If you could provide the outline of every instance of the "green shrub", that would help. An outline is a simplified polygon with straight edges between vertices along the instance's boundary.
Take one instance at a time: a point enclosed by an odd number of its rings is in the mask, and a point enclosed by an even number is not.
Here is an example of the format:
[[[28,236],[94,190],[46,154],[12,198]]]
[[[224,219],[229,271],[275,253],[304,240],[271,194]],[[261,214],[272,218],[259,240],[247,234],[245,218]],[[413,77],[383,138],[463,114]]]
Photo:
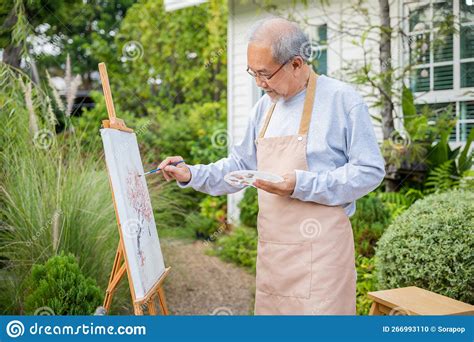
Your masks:
[[[357,280],[356,289],[356,299],[357,315],[366,315],[369,313],[372,300],[368,298],[367,293],[373,291],[377,291],[377,280],[375,272],[375,263],[374,258],[369,258],[359,255],[358,255],[356,259]]]
[[[94,103],[94,107],[90,108],[85,108],[81,116],[72,118],[75,129],[80,138],[80,144],[89,151],[95,153],[102,153],[103,149],[102,141],[99,132],[102,122],[102,120],[108,119],[106,104],[102,92],[95,91],[91,91],[89,95],[92,99]],[[138,137],[144,129],[140,129],[143,127],[150,128],[147,125],[149,120],[142,118],[136,118],[132,113],[122,110],[119,104],[115,102],[115,107],[116,113],[120,113],[120,118],[125,121],[128,127],[133,128]]]
[[[196,238],[205,240],[210,239],[213,234],[218,230],[220,226],[219,222],[211,218],[205,217],[197,213],[192,213],[186,217],[185,225],[187,230],[188,228],[194,232]]]
[[[227,214],[227,196],[206,196],[199,204],[201,217],[202,216],[216,221],[220,224],[224,224],[226,222]]]
[[[355,214],[351,218],[352,223],[360,223],[358,222],[370,223],[374,222],[387,223],[390,218],[390,214],[381,199],[379,199],[375,193],[370,193],[357,201],[357,209]]]
[[[195,232],[190,229],[185,225],[186,219],[189,215],[189,213],[197,210],[196,197],[201,193],[195,192],[192,188],[180,189],[174,181],[167,182],[163,180],[162,175],[156,175],[148,178],[147,179],[155,220],[160,237],[195,239]]]
[[[391,220],[395,219],[399,215],[411,206],[415,201],[424,197],[424,194],[419,190],[414,188],[408,187],[403,187],[400,192],[376,192],[377,196],[382,202],[384,206],[389,213]]]
[[[258,199],[257,190],[253,187],[248,187],[244,193],[243,199],[239,202],[238,206],[240,209],[240,219],[242,224],[251,227],[257,227],[258,203]]]
[[[227,113],[226,101],[223,99],[218,102],[205,103],[198,105],[193,105],[189,110],[186,117],[186,123],[192,130],[192,136],[188,138],[189,143],[188,147],[191,160],[189,162],[204,164],[214,162],[227,156],[228,146],[231,142],[227,129],[226,121]]]
[[[244,267],[254,273],[256,269],[257,243],[257,235],[256,230],[244,227],[238,227],[228,235],[223,236],[217,240],[215,248],[211,252],[211,254],[216,255],[225,261],[231,262]]]
[[[226,102],[223,100],[219,102],[188,105],[190,104],[178,104],[169,109],[163,110],[156,108],[151,108],[150,112],[154,115],[152,120],[153,124],[149,125],[142,135],[140,140],[142,144],[148,150],[152,151],[151,155],[153,159],[148,156],[143,157],[144,162],[155,162],[158,160],[170,155],[181,155],[189,165],[198,164],[206,164],[217,161],[227,155],[227,142],[228,137],[226,129]]]
[[[374,248],[376,243],[389,223],[390,219],[390,213],[386,208],[382,201],[377,197],[375,193],[371,193],[356,201],[357,208],[355,213],[351,218],[351,223],[353,228],[356,253],[363,256],[369,257],[373,256],[375,252]]]
[[[46,311],[52,310],[55,315],[91,315],[102,302],[102,295],[101,291],[92,278],[86,278],[82,273],[77,262],[72,254],[67,255],[63,254],[51,258],[43,265],[39,264],[33,265],[31,275],[28,281],[28,285],[30,292],[25,301],[25,309],[27,314],[34,314],[36,310],[43,308]]]
[[[0,72],[5,82],[0,84],[0,107],[4,105],[5,110],[2,114],[3,123],[0,127],[0,139],[2,147],[0,154],[0,258],[2,262],[0,289],[0,311],[6,314],[21,314],[24,306],[26,279],[30,276],[32,264],[45,262],[62,251],[76,255],[80,268],[87,277],[92,277],[104,289],[107,284],[118,239],[117,226],[104,160],[84,153],[77,135],[67,132],[56,134],[53,119],[50,115],[44,93],[38,86],[33,86],[30,94],[23,94],[19,75],[0,62]],[[32,107],[27,106],[25,100],[31,98]],[[23,83],[31,82],[26,77],[22,76]],[[45,134],[36,135],[35,131]]]
[[[474,269],[472,261],[472,252],[474,248],[474,193],[461,190],[452,190],[448,192],[428,196],[416,202],[390,225],[381,238],[376,248],[378,280],[381,288],[395,288],[407,286],[416,286],[466,302],[474,304]]]

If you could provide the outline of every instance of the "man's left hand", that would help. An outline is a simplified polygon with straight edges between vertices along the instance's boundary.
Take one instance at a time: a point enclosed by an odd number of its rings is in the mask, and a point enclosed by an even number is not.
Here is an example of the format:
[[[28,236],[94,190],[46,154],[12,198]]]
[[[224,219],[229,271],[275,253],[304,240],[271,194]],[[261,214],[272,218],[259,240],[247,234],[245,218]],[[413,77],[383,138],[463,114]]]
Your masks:
[[[294,172],[292,173],[288,173],[283,175],[284,181],[276,183],[268,181],[262,180],[257,180],[252,184],[256,187],[265,191],[282,196],[290,196],[293,192],[295,188],[296,182],[296,173]]]

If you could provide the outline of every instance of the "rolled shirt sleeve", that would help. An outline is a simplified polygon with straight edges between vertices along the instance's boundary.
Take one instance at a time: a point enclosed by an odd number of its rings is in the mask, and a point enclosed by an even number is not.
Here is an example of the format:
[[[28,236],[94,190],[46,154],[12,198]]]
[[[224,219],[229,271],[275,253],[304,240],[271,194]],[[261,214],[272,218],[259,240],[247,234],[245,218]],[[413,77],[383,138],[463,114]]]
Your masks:
[[[330,206],[343,205],[354,201],[375,189],[382,181],[385,175],[385,164],[378,145],[366,103],[361,103],[356,105],[349,111],[347,119],[346,142],[346,155],[348,160],[346,164],[333,170],[315,172],[303,170],[295,170],[296,176],[296,185],[291,197],[304,201],[311,201]]]

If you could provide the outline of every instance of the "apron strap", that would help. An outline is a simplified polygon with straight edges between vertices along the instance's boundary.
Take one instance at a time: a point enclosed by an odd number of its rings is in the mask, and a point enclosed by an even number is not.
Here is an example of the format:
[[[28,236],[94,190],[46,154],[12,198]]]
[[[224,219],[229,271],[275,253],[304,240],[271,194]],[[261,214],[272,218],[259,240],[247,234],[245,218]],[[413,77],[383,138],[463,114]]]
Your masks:
[[[305,99],[305,101],[298,134],[303,135],[307,134],[309,127],[310,122],[314,103],[316,86],[316,82],[317,76],[315,72],[311,68]],[[265,121],[259,135],[259,138],[264,138],[265,133],[276,105],[276,103],[272,103],[266,115]]]
[[[270,107],[267,113],[265,121],[262,129],[261,130],[260,135],[259,133],[259,138],[263,138],[266,131],[267,127],[269,123],[273,112],[276,105],[275,101]]]
[[[299,135],[306,135],[308,132],[312,114],[315,96],[317,75],[311,68],[311,71],[307,88],[305,101],[303,111],[302,117],[300,122]]]

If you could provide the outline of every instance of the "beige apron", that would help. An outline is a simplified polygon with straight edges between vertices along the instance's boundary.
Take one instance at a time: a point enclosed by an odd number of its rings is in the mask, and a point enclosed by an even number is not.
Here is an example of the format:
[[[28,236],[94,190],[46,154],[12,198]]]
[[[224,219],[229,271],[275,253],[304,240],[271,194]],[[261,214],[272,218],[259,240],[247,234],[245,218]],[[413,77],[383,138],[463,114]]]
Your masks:
[[[356,315],[356,278],[353,235],[351,224],[342,207],[338,206],[328,206],[277,195],[258,189],[258,244],[255,311],[255,315]],[[317,76],[313,71],[309,79],[304,107],[298,135],[263,138],[275,106],[274,103],[268,112],[262,129],[256,141],[258,170],[270,172],[281,175],[292,172],[296,169],[308,170],[306,157],[307,135],[314,102]]]

